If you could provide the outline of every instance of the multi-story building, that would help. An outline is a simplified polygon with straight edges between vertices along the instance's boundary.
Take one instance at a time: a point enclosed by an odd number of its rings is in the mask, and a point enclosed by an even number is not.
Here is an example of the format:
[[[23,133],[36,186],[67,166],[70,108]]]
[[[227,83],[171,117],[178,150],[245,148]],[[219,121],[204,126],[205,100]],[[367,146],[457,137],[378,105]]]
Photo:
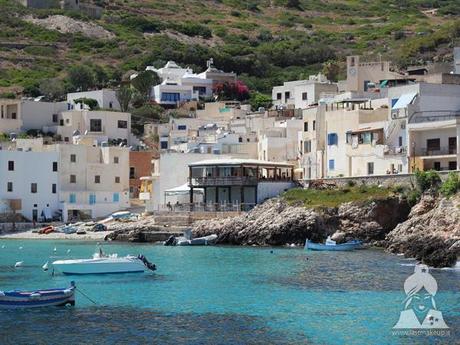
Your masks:
[[[6,214],[15,211],[31,221],[50,220],[60,214],[60,208],[58,190],[59,192],[59,154],[55,151],[42,151],[38,152],[32,151],[4,150],[0,150],[0,213]]]
[[[100,110],[102,111],[77,110],[61,112],[56,120],[56,125],[44,128],[44,130],[53,132],[60,136],[64,142],[71,142],[74,136],[83,135],[87,137],[91,137],[98,143],[109,140],[121,140],[129,144],[132,142],[131,127],[131,114],[122,112],[110,111]]]
[[[321,97],[322,94],[336,94],[338,90],[337,85],[328,81],[325,76],[320,73],[316,76],[312,76],[307,80],[301,80],[285,82],[282,86],[275,86],[272,90],[272,98],[274,106],[299,109],[303,109],[312,104],[316,104]]]
[[[0,132],[5,133],[16,132],[20,130],[23,124],[20,110],[21,106],[20,101],[16,100],[4,99],[0,99]]]
[[[155,156],[152,151],[129,151],[129,195],[131,199],[138,198],[141,187],[141,177],[152,176],[153,167],[152,167]]]
[[[72,145],[60,144],[55,146],[59,156],[59,199],[64,221],[74,218],[94,218],[106,216],[116,211],[125,209],[130,206],[129,195],[129,152],[128,148],[112,147],[105,147],[85,145]]]

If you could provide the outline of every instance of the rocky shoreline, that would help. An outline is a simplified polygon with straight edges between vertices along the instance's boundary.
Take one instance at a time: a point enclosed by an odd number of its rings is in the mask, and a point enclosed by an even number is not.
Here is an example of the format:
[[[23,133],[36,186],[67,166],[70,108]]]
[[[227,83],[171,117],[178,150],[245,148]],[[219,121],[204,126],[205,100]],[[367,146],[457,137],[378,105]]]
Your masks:
[[[269,200],[246,214],[229,219],[200,222],[195,223],[192,230],[195,236],[204,236],[213,233],[218,235],[217,243],[223,244],[246,245],[279,245],[292,244],[303,245],[306,238],[316,241],[323,241],[328,235],[340,242],[352,239],[359,239],[370,245],[382,247],[393,253],[402,253],[407,257],[412,257],[434,267],[453,266],[460,254],[460,196],[455,196],[449,199],[437,197],[428,194],[423,196],[420,202],[411,209],[407,201],[396,196],[362,203],[344,203],[337,208],[309,209],[302,206],[292,206],[280,198]]]
[[[337,207],[323,208],[307,208],[303,205],[290,204],[282,197],[269,200],[257,206],[249,212],[231,218],[197,221],[191,227],[195,238],[217,233],[217,244],[269,246],[278,246],[292,244],[303,246],[306,238],[316,242],[323,242],[328,235],[340,243],[352,239],[359,239],[371,246],[384,247],[388,252],[405,255],[435,267],[454,266],[460,253],[460,194],[447,199],[430,193],[422,196],[421,200],[412,208],[406,199],[397,194],[386,197],[367,200],[363,202],[349,202],[341,204]],[[112,240],[136,242],[147,242],[164,241],[171,235],[177,236],[183,232],[186,227],[177,227],[155,224],[155,217],[149,216],[138,221],[127,223],[117,223],[110,227],[111,233],[106,236],[105,240]]]

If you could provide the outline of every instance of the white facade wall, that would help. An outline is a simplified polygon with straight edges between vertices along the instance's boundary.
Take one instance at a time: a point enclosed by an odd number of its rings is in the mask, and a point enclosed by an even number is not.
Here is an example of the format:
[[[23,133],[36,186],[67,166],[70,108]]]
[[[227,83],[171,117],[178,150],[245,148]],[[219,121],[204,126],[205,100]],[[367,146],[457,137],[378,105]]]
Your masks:
[[[69,93],[67,95],[67,102],[75,104],[75,100],[82,98],[87,98],[94,99],[97,101],[100,108],[107,109],[122,110],[116,96],[116,91],[108,89],[103,89],[101,90],[90,91]]]
[[[257,186],[257,203],[261,203],[267,199],[275,197],[281,194],[285,191],[295,186],[292,182],[259,182]]]
[[[37,219],[39,219],[43,210],[48,206],[51,211],[51,217],[59,210],[58,192],[59,188],[58,172],[53,171],[53,162],[59,162],[58,152],[38,152],[8,151],[0,150],[0,200],[17,199],[21,200],[22,209],[17,213],[20,213],[29,220],[33,219],[34,209],[37,214]],[[8,171],[8,161],[14,161],[14,171]],[[31,183],[37,183],[37,192],[32,194]],[[8,192],[7,188],[8,182],[13,182],[13,192]],[[56,193],[53,193],[53,184],[56,184]],[[58,165],[58,171],[61,166]]]
[[[21,116],[23,121],[22,130],[26,131],[32,129],[41,130],[45,127],[49,126],[53,126],[57,124],[57,118],[59,113],[69,110],[71,106],[66,102],[40,102],[30,101],[24,100],[26,101],[21,101]],[[53,121],[53,115],[55,115],[56,122]]]

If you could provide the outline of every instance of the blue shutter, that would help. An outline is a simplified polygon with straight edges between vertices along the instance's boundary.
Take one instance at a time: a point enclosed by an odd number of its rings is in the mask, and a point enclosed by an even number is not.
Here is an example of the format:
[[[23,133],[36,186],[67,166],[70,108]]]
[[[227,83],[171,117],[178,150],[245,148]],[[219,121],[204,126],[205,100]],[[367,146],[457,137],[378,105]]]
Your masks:
[[[335,170],[335,161],[336,160],[333,159],[329,160],[329,170]]]
[[[114,193],[113,196],[113,202],[116,203],[114,202],[119,202],[119,193]]]
[[[91,205],[96,203],[96,195],[94,194],[90,194],[89,197],[89,204]]]
[[[74,204],[72,203],[76,203],[76,195],[72,193],[72,194],[69,195],[69,203]]]
[[[337,145],[338,143],[338,135],[335,133],[329,133],[328,136],[328,145]]]

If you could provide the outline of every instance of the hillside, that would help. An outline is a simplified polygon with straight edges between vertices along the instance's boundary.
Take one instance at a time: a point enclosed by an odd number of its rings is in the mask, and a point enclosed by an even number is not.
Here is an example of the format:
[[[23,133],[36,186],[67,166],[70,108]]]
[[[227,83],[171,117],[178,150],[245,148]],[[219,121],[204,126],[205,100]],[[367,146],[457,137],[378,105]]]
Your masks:
[[[351,53],[386,57],[402,68],[411,63],[452,60],[451,47],[460,41],[459,0],[216,0],[212,1],[184,0],[161,1],[157,0],[101,0],[94,2],[105,9],[101,19],[90,19],[80,13],[60,10],[41,10],[24,8],[12,0],[0,0],[1,19],[0,24],[0,91],[13,90],[18,86],[33,94],[41,80],[54,77],[64,78],[69,67],[79,64],[87,64],[95,70],[100,86],[117,83],[127,71],[143,69],[147,65],[161,65],[168,60],[191,66],[198,72],[204,70],[208,57],[213,57],[216,67],[237,72],[252,90],[268,93],[273,85],[318,72],[325,61],[336,60],[343,64],[344,56]]]

